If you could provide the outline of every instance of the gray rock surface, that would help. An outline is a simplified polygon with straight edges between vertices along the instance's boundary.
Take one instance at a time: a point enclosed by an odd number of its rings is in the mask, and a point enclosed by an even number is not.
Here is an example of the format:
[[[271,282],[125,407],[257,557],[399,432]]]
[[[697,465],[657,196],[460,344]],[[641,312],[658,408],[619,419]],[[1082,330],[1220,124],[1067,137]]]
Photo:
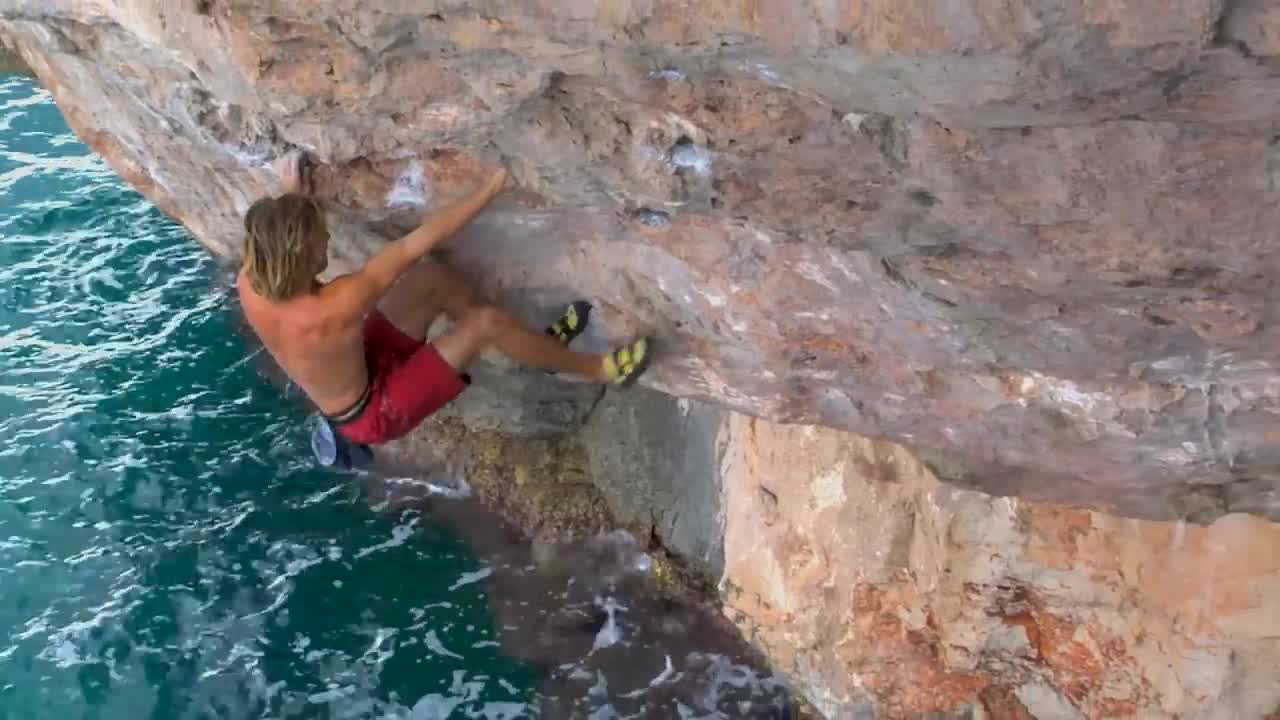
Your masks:
[[[638,387],[630,392],[608,392],[579,435],[587,453],[593,481],[601,491],[619,521],[629,525],[650,526],[663,545],[695,563],[714,578],[723,573],[723,521],[720,498],[718,442],[726,412],[713,405],[682,400]]]

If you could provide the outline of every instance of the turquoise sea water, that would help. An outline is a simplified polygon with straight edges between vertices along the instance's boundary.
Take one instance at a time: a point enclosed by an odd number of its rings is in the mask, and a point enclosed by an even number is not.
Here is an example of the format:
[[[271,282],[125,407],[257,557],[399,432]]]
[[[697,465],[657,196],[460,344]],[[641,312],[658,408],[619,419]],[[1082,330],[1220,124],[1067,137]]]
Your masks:
[[[0,76],[0,720],[130,720],[288,718],[512,719],[788,718],[787,691],[711,612],[660,596],[646,579],[648,559],[632,539],[616,534],[534,552],[477,505],[438,497],[417,479],[326,472],[313,466],[304,431],[305,413],[266,380],[234,306],[228,275],[192,239],[126,186],[70,133],[48,95],[23,77]]]
[[[413,510],[376,513],[348,477],[313,469],[302,432],[302,410],[288,406],[249,361],[215,263],[184,232],[124,185],[70,133],[48,96],[25,78],[0,77],[0,544],[0,719],[142,718],[361,717],[437,716],[510,717],[520,713],[534,690],[534,672],[501,654],[481,584],[468,582],[483,566],[459,540]]]

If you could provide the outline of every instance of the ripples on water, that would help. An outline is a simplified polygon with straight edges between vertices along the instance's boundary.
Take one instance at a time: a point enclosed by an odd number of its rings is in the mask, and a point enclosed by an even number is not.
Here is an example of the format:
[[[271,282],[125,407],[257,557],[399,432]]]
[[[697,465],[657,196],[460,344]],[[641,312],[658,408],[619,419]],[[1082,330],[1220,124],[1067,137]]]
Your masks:
[[[311,466],[299,409],[289,407],[249,361],[215,263],[176,226],[127,188],[69,132],[47,95],[25,79],[0,77],[0,534],[0,718],[337,718],[692,717],[778,716],[782,689],[770,678],[729,660],[723,637],[696,648],[663,639],[676,632],[689,641],[696,618],[638,610],[650,600],[619,595],[604,571],[589,580],[533,570],[526,548],[471,549],[422,503],[372,501],[369,486]],[[597,554],[622,542],[615,538],[567,552]],[[628,568],[644,558],[627,550]]]

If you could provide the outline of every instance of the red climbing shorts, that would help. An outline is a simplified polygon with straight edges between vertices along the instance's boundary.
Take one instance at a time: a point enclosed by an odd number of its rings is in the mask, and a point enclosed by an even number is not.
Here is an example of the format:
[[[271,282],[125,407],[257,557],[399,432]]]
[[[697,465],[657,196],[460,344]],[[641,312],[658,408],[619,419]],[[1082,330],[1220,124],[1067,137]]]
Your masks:
[[[380,312],[375,309],[366,319],[364,330],[365,357],[370,379],[365,396],[348,410],[329,419],[347,439],[355,442],[373,445],[385,443],[406,435],[426,418],[459,396],[469,386],[469,377],[455,370],[431,344],[412,339],[393,324]]]

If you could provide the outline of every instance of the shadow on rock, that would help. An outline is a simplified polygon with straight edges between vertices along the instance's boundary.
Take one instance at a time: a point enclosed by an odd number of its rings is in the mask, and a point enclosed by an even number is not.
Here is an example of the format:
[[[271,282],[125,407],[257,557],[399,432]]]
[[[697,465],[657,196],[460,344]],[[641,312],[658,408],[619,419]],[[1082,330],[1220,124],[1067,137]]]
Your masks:
[[[792,699],[780,676],[774,674],[723,618],[695,599],[675,597],[663,591],[654,578],[656,560],[627,532],[616,531],[577,541],[553,544],[529,544],[520,531],[477,503],[442,469],[410,480],[379,473],[364,474],[361,479],[373,507],[384,512],[416,508],[459,534],[488,568],[483,580],[505,653],[538,667],[542,678],[537,704],[546,718],[793,718]]]

